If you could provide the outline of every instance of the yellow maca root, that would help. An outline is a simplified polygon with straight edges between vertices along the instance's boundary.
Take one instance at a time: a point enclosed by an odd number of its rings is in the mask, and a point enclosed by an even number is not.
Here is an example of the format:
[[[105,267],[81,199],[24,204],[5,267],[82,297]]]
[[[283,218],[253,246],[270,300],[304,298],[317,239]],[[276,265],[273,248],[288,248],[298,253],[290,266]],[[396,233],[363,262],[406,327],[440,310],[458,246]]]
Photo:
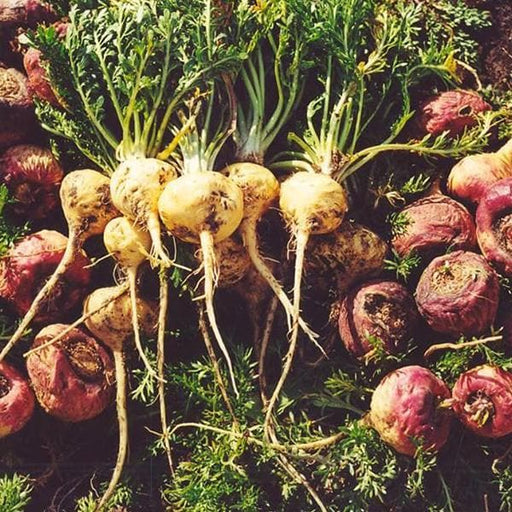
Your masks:
[[[160,195],[168,183],[177,178],[177,173],[174,167],[165,161],[153,158],[141,158],[131,157],[121,163],[113,173],[111,179],[111,189],[112,199],[117,208],[129,219],[137,225],[148,231],[152,241],[152,255],[161,263],[168,266],[171,262],[161,241],[161,234],[160,221],[158,215],[158,202]]]
[[[183,241],[200,244],[202,253],[204,274],[204,297],[208,319],[218,344],[226,359],[233,387],[237,394],[237,389],[230,357],[217,324],[213,304],[214,289],[216,284],[216,260],[215,243],[220,242],[231,235],[238,228],[243,216],[243,193],[237,185],[220,173],[208,171],[186,174],[173,181],[169,182],[159,198],[158,207],[161,220],[170,232]]]
[[[227,176],[242,189],[244,196],[244,216],[239,228],[244,244],[254,266],[265,280],[276,295],[284,308],[289,329],[292,325],[293,307],[281,284],[277,280],[260,254],[257,233],[257,223],[279,196],[280,188],[278,180],[270,170],[259,164],[246,162],[232,164],[220,171]],[[314,342],[317,336],[309,328],[303,320],[299,318],[299,325]]]
[[[131,316],[131,299],[125,294],[119,295],[118,286],[96,289],[84,300],[84,314],[87,315],[88,311],[96,311],[85,320],[85,325],[94,336],[110,347],[113,352],[116,376],[116,403],[119,431],[119,443],[116,463],[107,489],[95,508],[95,512],[102,512],[113,493],[120,479],[128,450],[128,422],[126,408],[126,373],[123,352],[123,346],[132,334]],[[143,331],[149,334],[155,331],[156,323],[155,308],[150,302],[137,299],[137,309]]]
[[[135,346],[146,368],[151,375],[157,376],[145,354],[141,344],[137,311],[137,301],[136,286],[137,272],[139,267],[149,256],[149,252],[151,249],[151,238],[148,232],[139,229],[134,225],[125,217],[117,217],[109,222],[105,228],[103,236],[104,244],[107,250],[121,266],[126,272],[128,278],[131,303],[131,314]]]
[[[110,180],[99,172],[88,169],[72,171],[63,178],[60,190],[60,198],[62,207],[68,226],[69,234],[66,249],[58,266],[36,296],[31,306],[21,321],[18,327],[0,354],[0,362],[10,350],[19,340],[52,292],[69,267],[75,256],[89,237],[95,235],[100,234],[111,219],[119,214],[112,203],[110,195]]]
[[[301,287],[305,250],[310,235],[329,233],[337,228],[342,222],[348,207],[346,195],[342,186],[327,175],[307,172],[303,171],[293,174],[282,183],[280,194],[280,209],[296,242],[296,254],[294,274],[293,303],[293,320],[289,348],[286,354],[281,375],[272,395],[269,400],[265,417],[265,433],[268,438],[271,432],[272,413],[284,383],[290,371],[297,343],[300,312]]]

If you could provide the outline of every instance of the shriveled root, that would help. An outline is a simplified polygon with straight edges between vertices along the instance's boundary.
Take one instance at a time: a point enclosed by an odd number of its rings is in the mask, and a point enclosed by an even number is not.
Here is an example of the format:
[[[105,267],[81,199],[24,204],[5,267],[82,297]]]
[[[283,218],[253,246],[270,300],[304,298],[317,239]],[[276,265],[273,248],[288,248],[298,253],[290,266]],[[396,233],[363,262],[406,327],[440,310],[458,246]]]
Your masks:
[[[292,323],[294,316],[294,308],[282,286],[272,273],[259,252],[256,229],[253,223],[242,223],[241,227],[239,228],[248,253],[254,266],[266,281],[284,308],[289,331],[292,327]],[[299,313],[298,321],[300,327],[310,340],[325,354],[322,347],[317,343],[318,334],[313,331],[302,318]]]
[[[214,334],[215,339],[225,358],[233,389],[236,395],[239,396],[231,360],[230,356],[217,324],[213,302],[215,278],[215,254],[213,238],[210,232],[203,231],[200,235],[201,247],[203,255],[204,281],[204,297],[209,324]]]
[[[121,476],[126,458],[128,449],[128,424],[126,404],[126,372],[122,350],[114,350],[113,355],[115,364],[116,386],[116,397],[117,413],[119,433],[119,440],[118,453],[113,473],[107,489],[101,498],[96,507],[94,512],[107,512],[106,507],[113,494]]]
[[[304,261],[305,250],[309,236],[309,233],[305,231],[297,231],[296,236],[297,243],[296,250],[296,256],[294,278],[293,301],[294,310],[293,311],[293,319],[292,330],[290,334],[290,339],[289,348],[285,356],[282,372],[273,393],[268,401],[264,424],[264,433],[267,438],[271,432],[273,411],[278,400],[282,389],[291,369],[293,360],[296,350],[298,339],[298,331],[299,325],[298,320],[300,313],[300,305],[301,289],[302,273]]]
[[[137,307],[136,282],[136,277],[137,269],[131,268],[127,271],[131,305],[131,313],[135,347],[146,369],[151,376],[159,380],[160,378],[148,359],[143,349],[140,336],[140,330],[138,318]]]
[[[488,342],[500,341],[503,339],[503,335],[495,335],[497,336],[492,336],[475,340],[468,341],[460,343],[441,343],[430,346],[424,353],[424,359],[429,357],[436,352],[440,350],[462,350],[466,348],[480,345],[490,343]]]
[[[165,382],[164,376],[165,366],[165,328],[168,305],[168,286],[165,269],[161,269],[160,274],[160,305],[158,322],[157,345],[157,352],[158,390],[160,414],[164,446],[171,474],[174,475],[174,469],[171,446],[169,437],[166,407]]]

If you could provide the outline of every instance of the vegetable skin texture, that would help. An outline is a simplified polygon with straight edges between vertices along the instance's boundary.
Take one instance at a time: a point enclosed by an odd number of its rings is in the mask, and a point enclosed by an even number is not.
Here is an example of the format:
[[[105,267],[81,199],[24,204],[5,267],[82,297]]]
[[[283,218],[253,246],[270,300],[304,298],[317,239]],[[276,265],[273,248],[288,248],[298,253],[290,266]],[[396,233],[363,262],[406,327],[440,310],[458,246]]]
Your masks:
[[[166,265],[171,263],[161,242],[161,236],[160,221],[158,215],[158,201],[161,194],[169,182],[177,178],[177,173],[173,166],[166,162],[155,158],[140,158],[130,157],[121,163],[112,175],[110,183],[112,202],[120,212],[137,225],[148,231],[152,241],[152,255],[159,261]]]
[[[420,276],[415,295],[418,310],[431,328],[438,332],[458,336],[463,335],[468,336],[477,335],[488,329],[495,319],[499,302],[500,285],[497,274],[482,256],[475,253],[463,251],[456,251],[433,259]]]
[[[229,355],[216,321],[213,302],[215,283],[216,255],[215,244],[232,235],[242,221],[243,213],[243,192],[235,183],[225,176],[217,172],[207,171],[191,171],[168,183],[161,195],[158,204],[160,218],[171,234],[186,242],[200,244],[202,254],[204,273],[204,296],[208,318],[218,344],[226,359],[234,390],[237,391]]]
[[[47,21],[51,21],[55,19],[56,15],[48,3],[37,0],[0,0],[0,25],[5,26],[34,26],[39,23]]]
[[[7,301],[18,315],[25,315],[47,279],[58,266],[63,256],[68,241],[67,237],[56,231],[50,230],[42,230],[26,236],[18,242],[0,262],[0,296]],[[91,263],[84,252],[80,250],[76,254],[72,263],[62,275],[61,286],[54,291],[51,297],[46,298],[41,304],[33,319],[39,323],[43,323],[63,317],[82,300],[91,281],[91,272],[88,267]]]
[[[131,299],[124,293],[120,295],[119,288],[115,286],[97,289],[88,296],[84,302],[84,314],[97,310],[85,320],[85,324],[91,333],[108,346],[112,351],[114,359],[116,383],[116,407],[119,430],[119,442],[116,463],[107,489],[99,501],[95,510],[101,511],[112,495],[120,479],[128,450],[128,422],[126,406],[126,396],[127,392],[126,371],[123,352],[124,345],[133,333],[131,322]],[[137,302],[137,310],[142,331],[148,334],[154,333],[157,321],[154,305],[140,299]],[[106,306],[98,310],[104,303]]]
[[[268,402],[265,418],[265,434],[270,439],[272,417],[273,411],[290,370],[297,345],[300,313],[301,289],[305,251],[310,236],[332,232],[339,227],[343,220],[348,207],[346,194],[342,186],[326,174],[314,173],[306,171],[299,171],[286,178],[281,185],[279,206],[286,223],[296,244],[293,290],[293,302],[292,327],[289,337],[289,348],[285,356],[281,375]]]
[[[388,353],[397,354],[404,348],[409,340],[413,335],[418,324],[419,317],[413,297],[405,286],[393,281],[379,280],[373,280],[361,284],[352,289],[343,300],[341,305],[338,324],[341,339],[345,347],[353,356],[360,357],[365,355],[375,348],[371,341],[370,337],[375,337],[383,343],[383,350]]]
[[[48,414],[66,422],[79,422],[91,419],[102,413],[111,402],[113,395],[113,362],[111,357],[103,347],[91,336],[74,327],[65,337],[54,344],[30,354],[26,362],[31,383],[39,403]],[[52,324],[42,329],[35,338],[31,348],[35,348],[58,335],[62,331],[68,327],[64,324]]]
[[[466,208],[462,204],[447,196],[440,194],[436,194],[418,200],[405,207],[401,212],[405,215],[408,222],[403,233],[393,236],[391,242],[392,248],[403,258],[413,251],[422,257],[424,261],[443,254],[448,250],[474,250],[476,246],[476,233],[474,220]]]
[[[27,423],[33,414],[35,403],[34,395],[27,381],[17,369],[5,362],[0,362],[0,439],[21,430]]]
[[[155,373],[145,354],[141,344],[137,311],[137,298],[136,283],[138,268],[149,256],[149,252],[151,249],[151,238],[148,232],[140,230],[125,217],[116,217],[107,223],[103,235],[104,244],[107,250],[114,258],[127,274],[130,295],[132,324],[135,344],[140,357],[148,370],[153,376]]]
[[[431,134],[436,136],[446,131],[452,137],[459,135],[467,128],[471,128],[477,124],[476,114],[491,110],[491,107],[477,92],[469,90],[448,90],[426,99],[420,106],[419,113],[416,124],[422,134]]]
[[[384,442],[393,447],[397,452],[410,456],[415,456],[418,442],[425,450],[438,452],[446,442],[450,431],[451,417],[437,406],[441,401],[450,397],[450,392],[447,386],[428,369],[415,365],[411,365],[396,370],[386,375],[381,381],[373,393],[371,400],[369,417],[371,425],[375,428]]]
[[[498,438],[512,433],[512,374],[496,366],[486,364],[471,369],[460,375],[452,390],[453,403],[452,407],[455,413],[464,426],[479,436],[490,438]]]
[[[96,171],[88,169],[72,171],[63,178],[60,189],[60,197],[62,209],[68,225],[69,235],[64,253],[53,273],[45,283],[34,299],[29,309],[24,316],[16,330],[0,353],[0,362],[22,336],[24,332],[39,311],[42,305],[51,294],[79,252],[85,240],[91,236],[102,233],[107,222],[119,214],[111,202],[110,194],[109,179]]]
[[[16,201],[12,206],[14,213],[30,220],[40,220],[48,217],[59,205],[58,190],[64,175],[62,168],[49,149],[34,145],[24,144],[10,147],[0,156],[0,178],[6,185],[11,195]]]
[[[512,176],[501,180],[488,187],[477,208],[476,215],[476,230],[479,247],[487,261],[501,273],[508,277],[512,276],[512,241],[510,231],[512,219],[510,213],[512,209]]]
[[[23,142],[27,137],[35,125],[35,121],[33,103],[28,88],[28,82],[26,76],[19,71],[13,68],[4,68],[0,62],[0,149]]]
[[[452,196],[467,204],[477,205],[489,186],[504,178],[512,176],[512,140],[510,140],[496,152],[478,154],[466,156],[455,165],[450,172],[448,177],[447,184],[448,193]]]
[[[381,272],[384,267],[384,261],[388,251],[388,247],[386,243],[379,235],[363,225],[348,220],[342,222],[338,228],[330,233],[313,237],[309,241],[306,249],[305,266],[305,274],[315,276],[336,277],[338,294],[343,294],[358,280],[362,278],[369,278]]]

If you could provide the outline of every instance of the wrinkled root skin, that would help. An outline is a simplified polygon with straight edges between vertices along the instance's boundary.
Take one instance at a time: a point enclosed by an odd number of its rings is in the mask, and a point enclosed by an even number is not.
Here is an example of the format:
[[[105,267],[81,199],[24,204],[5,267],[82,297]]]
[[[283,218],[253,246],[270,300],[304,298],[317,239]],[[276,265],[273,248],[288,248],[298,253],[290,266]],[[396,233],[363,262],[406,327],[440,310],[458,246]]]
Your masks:
[[[54,344],[30,354],[27,359],[27,368],[33,388],[39,403],[48,414],[67,422],[78,422],[90,419],[100,414],[111,403],[114,391],[114,371],[112,358],[107,352],[94,338],[75,328],[68,333],[65,337]],[[44,344],[62,332],[68,326],[64,324],[55,324],[46,327],[39,332],[34,341],[32,348]]]
[[[498,438],[512,433],[512,374],[498,367],[489,365],[481,365],[462,374],[455,384],[452,391],[453,403],[452,407],[457,417],[465,427],[480,436],[491,438]]]
[[[458,337],[462,335],[469,336],[481,334],[494,322],[499,304],[500,285],[498,276],[482,256],[475,253],[462,251],[456,251],[434,259],[427,267],[421,276],[416,289],[416,301],[419,312],[433,330]]]
[[[46,280],[55,270],[63,256],[67,242],[67,237],[56,231],[48,230],[42,230],[25,237],[13,247],[6,257],[0,261],[0,296],[5,299],[20,316],[24,315],[29,309],[34,299]],[[91,280],[91,271],[88,267],[91,263],[83,251],[77,251],[73,264],[64,274],[64,278],[49,300],[42,307],[34,320],[40,323],[62,318],[83,299]]]
[[[5,437],[22,429],[30,419],[34,411],[35,401],[33,393],[27,381],[16,369],[4,362],[0,362],[0,438]]]
[[[478,244],[485,258],[500,272],[508,277],[512,277],[512,218],[510,214],[512,210],[512,177],[503,179],[489,187],[479,203],[476,213],[476,224]]]
[[[405,287],[397,282],[381,280],[376,280],[356,286],[344,299],[341,305],[338,322],[339,332],[342,342],[350,353],[357,357],[363,356],[375,348],[370,339],[374,337],[378,339],[378,343],[382,342],[384,351],[394,354],[405,348],[408,341],[413,335],[418,323],[419,317],[413,297]]]
[[[402,258],[414,250],[425,261],[445,253],[449,247],[452,250],[472,250],[476,248],[476,237],[475,224],[471,215],[463,205],[448,197],[440,194],[436,194],[417,200],[402,210],[407,217],[408,222],[404,233],[393,237],[391,242],[394,249]]]
[[[420,114],[416,121],[417,127],[422,135],[428,134],[439,135],[444,131],[448,131],[450,136],[456,136],[462,133],[464,129],[476,126],[477,122],[476,114],[486,111],[491,110],[491,106],[476,92],[468,90],[452,90],[442,92],[425,100],[421,105],[419,111]]]
[[[375,233],[365,226],[349,221],[345,221],[332,233],[311,237],[306,248],[305,267],[305,276],[314,278],[319,275],[323,277],[336,277],[339,292],[344,293],[357,279],[373,277],[383,270],[388,248],[386,242]]]
[[[49,149],[33,145],[23,144],[10,147],[0,156],[0,178],[6,185],[15,200],[13,204],[9,205],[15,213],[28,219],[37,220],[44,219],[55,210],[59,203],[59,187],[64,175],[63,169],[53,156]]]
[[[41,51],[35,48],[29,48],[25,53],[23,57],[23,65],[28,77],[28,85],[29,91],[32,97],[36,97],[51,104],[52,106],[59,107],[61,106],[51,86],[46,72],[41,62]]]
[[[446,442],[450,431],[451,417],[447,412],[438,407],[440,402],[450,397],[450,392],[447,386],[428,369],[414,365],[401,368],[390,373],[379,383],[372,396],[370,410],[370,423],[376,429],[383,441],[391,446],[400,453],[411,456],[415,455],[418,443],[426,450],[436,451],[440,450]]]

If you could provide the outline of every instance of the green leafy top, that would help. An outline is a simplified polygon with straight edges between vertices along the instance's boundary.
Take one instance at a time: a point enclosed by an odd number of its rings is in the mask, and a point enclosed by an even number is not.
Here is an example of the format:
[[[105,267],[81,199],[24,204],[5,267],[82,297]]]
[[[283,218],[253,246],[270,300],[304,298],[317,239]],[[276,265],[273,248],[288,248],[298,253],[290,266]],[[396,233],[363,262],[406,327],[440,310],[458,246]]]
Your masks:
[[[70,23],[65,40],[61,42],[53,28],[39,29],[34,42],[42,51],[47,61],[50,78],[66,108],[62,110],[46,104],[39,106],[39,114],[45,127],[52,132],[75,140],[78,147],[99,166],[114,170],[117,161],[133,156],[156,157],[168,146],[176,147],[170,128],[172,119],[186,97],[197,87],[204,87],[205,81],[236,68],[245,54],[233,41],[223,10],[211,0],[193,0],[185,3],[174,0],[131,0],[90,5],[86,2],[74,5],[69,13]]]
[[[437,138],[427,137],[402,143],[394,143],[414,113],[411,103],[411,91],[426,78],[438,78],[450,84],[455,81],[455,62],[449,46],[425,37],[422,12],[419,4],[399,0],[391,4],[377,0],[321,0],[314,2],[289,0],[305,21],[305,36],[315,50],[311,57],[316,63],[319,92],[309,103],[305,115],[306,130],[302,136],[292,132],[288,138],[300,148],[300,152],[285,152],[273,165],[275,169],[292,167],[329,174],[342,181],[383,151],[404,150],[439,156],[457,156],[468,151],[480,149],[485,143],[494,118],[493,113],[476,129],[459,140],[448,139],[445,133]]]
[[[237,97],[237,123],[233,138],[237,147],[237,159],[262,163],[268,149],[290,117],[299,99],[304,71],[308,64],[306,58],[306,46],[303,37],[302,23],[300,18],[286,0],[258,0],[256,5],[241,7],[236,11],[235,23],[246,28],[251,24],[250,32],[253,36],[250,46],[251,51],[241,70],[235,86]]]

